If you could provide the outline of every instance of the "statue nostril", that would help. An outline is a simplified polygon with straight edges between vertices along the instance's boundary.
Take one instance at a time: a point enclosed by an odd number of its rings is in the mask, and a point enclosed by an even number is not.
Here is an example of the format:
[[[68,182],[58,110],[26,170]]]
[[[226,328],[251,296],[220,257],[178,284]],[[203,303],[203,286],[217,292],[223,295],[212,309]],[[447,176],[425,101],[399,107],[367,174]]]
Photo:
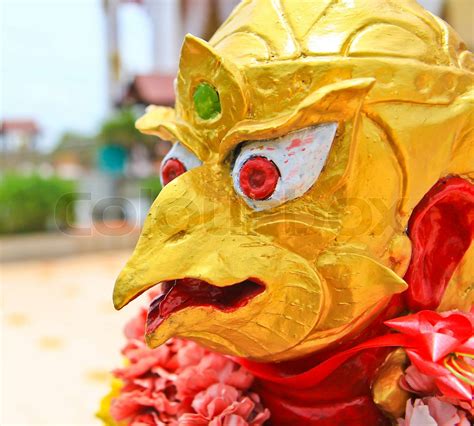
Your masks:
[[[180,230],[182,231],[177,232],[170,236],[166,239],[165,243],[171,242],[176,242],[184,238],[187,234],[188,233],[184,230]]]

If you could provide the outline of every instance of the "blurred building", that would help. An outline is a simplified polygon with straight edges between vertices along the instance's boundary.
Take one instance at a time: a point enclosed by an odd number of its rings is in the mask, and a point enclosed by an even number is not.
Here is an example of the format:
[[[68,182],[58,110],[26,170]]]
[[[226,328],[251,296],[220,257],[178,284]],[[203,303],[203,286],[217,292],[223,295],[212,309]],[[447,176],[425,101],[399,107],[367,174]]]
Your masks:
[[[422,5],[425,9],[429,10],[430,12],[439,16],[441,16],[442,15],[445,1],[443,0],[417,0],[418,3]]]
[[[474,0],[446,0],[444,5],[442,17],[456,30],[472,51],[474,48]]]
[[[30,152],[36,150],[36,139],[40,131],[37,123],[32,119],[27,119],[17,120],[13,119],[9,120],[8,119],[2,121],[0,125],[0,140],[2,153],[11,152]]]
[[[106,19],[109,73],[109,90],[110,104],[114,106],[131,105],[135,104],[144,105],[153,104],[170,105],[174,103],[173,81],[178,67],[179,55],[182,42],[186,32],[202,38],[208,39],[225,19],[240,0],[104,0],[104,7]],[[119,46],[119,27],[118,12],[120,7],[128,3],[133,3],[142,7],[149,19],[152,34],[153,50],[153,66],[149,73],[144,75],[131,75],[123,68]]]
[[[473,23],[474,19],[474,0],[417,0],[421,5],[431,12],[439,16],[449,23],[459,34],[472,51],[474,47],[474,27]]]
[[[0,124],[0,170],[3,172],[18,170],[28,172],[36,168],[42,159],[42,155],[37,148],[37,138],[40,132],[39,124],[33,119],[5,119]]]
[[[181,45],[186,32],[208,40],[240,0],[103,0],[106,19],[106,30],[108,43],[109,97],[111,106],[160,104],[165,105],[172,105],[174,101],[173,80],[177,69]],[[145,12],[150,24],[152,36],[152,67],[147,74],[131,75],[122,64],[119,43],[120,32],[118,14],[121,7],[131,3],[135,4]],[[474,0],[417,0],[421,5],[433,13],[447,20],[460,34],[471,48],[474,44],[474,34],[472,22],[474,10]]]
[[[181,47],[185,35],[189,33],[208,40],[240,0],[103,0],[106,24],[108,68],[109,102],[112,109],[128,108],[132,107],[138,115],[142,114],[146,106],[152,104],[173,106],[175,101],[174,82],[178,66]],[[146,16],[150,26],[152,42],[152,65],[148,72],[136,74],[127,68],[122,59],[119,41],[123,35],[119,17],[120,9],[131,4],[140,8]],[[170,143],[154,143],[148,145],[138,142],[129,145],[127,155],[127,165],[120,185],[112,185],[108,191],[126,198],[137,204],[137,200],[133,201],[133,180],[157,177],[162,158],[167,154]],[[103,182],[111,177],[105,178],[103,173],[99,176]],[[140,210],[139,215],[146,212],[147,204],[144,211]],[[91,186],[97,187],[93,178]]]

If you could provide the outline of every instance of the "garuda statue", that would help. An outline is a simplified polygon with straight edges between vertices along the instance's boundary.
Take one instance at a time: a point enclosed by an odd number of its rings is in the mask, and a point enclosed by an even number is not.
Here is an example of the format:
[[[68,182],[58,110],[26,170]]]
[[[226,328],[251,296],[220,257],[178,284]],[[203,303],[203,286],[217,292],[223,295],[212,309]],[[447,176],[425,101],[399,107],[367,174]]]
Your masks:
[[[455,32],[412,0],[243,0],[208,43],[188,34],[183,44],[176,86],[176,108],[150,106],[137,123],[138,130],[174,143],[161,166],[162,191],[152,205],[135,252],[119,276],[114,289],[114,305],[119,309],[150,288],[159,289],[148,311],[146,337],[148,345],[155,348],[175,336],[193,340],[207,348],[231,356],[256,376],[255,386],[276,425],[383,425],[400,409],[399,373],[408,353],[415,364],[416,333],[396,318],[421,312],[431,327],[445,311],[470,312],[474,299],[474,132],[473,99],[474,56]],[[460,351],[448,348],[430,359],[433,363],[450,356],[467,379],[461,381],[467,393],[474,377],[469,360],[474,352],[472,329]],[[388,325],[407,336],[390,332]]]

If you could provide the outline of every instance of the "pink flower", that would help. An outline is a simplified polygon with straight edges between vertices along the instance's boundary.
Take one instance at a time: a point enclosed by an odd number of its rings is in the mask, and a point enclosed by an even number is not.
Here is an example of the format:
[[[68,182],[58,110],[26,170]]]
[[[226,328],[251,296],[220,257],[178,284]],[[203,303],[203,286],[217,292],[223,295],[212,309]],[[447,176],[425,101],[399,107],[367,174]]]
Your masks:
[[[401,387],[410,392],[415,393],[426,396],[430,395],[434,395],[438,390],[435,383],[433,377],[423,374],[413,365],[411,365],[405,370],[405,374],[402,378],[400,382]]]
[[[406,351],[412,363],[416,367],[417,371],[405,378],[407,385],[421,388],[436,386],[440,393],[447,397],[462,401],[472,401],[474,378],[474,370],[468,359],[474,356],[474,314],[455,311],[442,313],[430,311],[423,311],[416,314],[387,321],[386,324],[407,336],[408,342]],[[429,383],[429,378],[433,379],[433,383]]]
[[[141,308],[138,315],[127,323],[124,328],[124,333],[127,339],[132,340],[142,340],[145,333],[145,328],[147,312],[145,308]]]
[[[256,416],[252,415],[259,404],[259,397],[253,393],[242,397],[242,393],[230,386],[222,384],[214,384],[204,391],[200,392],[194,399],[192,406],[197,414],[185,414],[179,418],[179,425],[197,425],[222,426],[228,425],[237,426],[260,426],[271,416],[268,410],[261,411],[261,407],[259,407],[259,412]]]
[[[165,424],[161,422],[158,417],[155,413],[147,413],[149,414],[145,414],[137,416],[130,424],[130,426],[148,426],[163,425]]]
[[[165,420],[177,414],[178,403],[169,401],[165,395],[161,393],[154,393],[136,389],[129,392],[125,392],[112,402],[110,413],[112,417],[118,421],[127,420],[131,419],[133,421],[137,417],[139,417],[149,412],[156,412],[157,416],[163,420]]]
[[[261,405],[259,397],[250,391],[254,377],[246,370],[231,360],[221,355],[213,353],[192,342],[179,339],[172,339],[157,349],[148,349],[143,338],[147,312],[143,311],[125,326],[125,334],[128,340],[122,351],[128,362],[127,367],[114,370],[114,375],[123,382],[120,395],[111,401],[110,414],[115,421],[132,426],[178,425],[243,426],[261,426],[270,416],[270,412]]]
[[[398,426],[468,426],[471,424],[462,410],[458,410],[455,406],[448,403],[436,397],[427,397],[429,398],[417,399],[413,402],[409,400],[406,406],[406,413],[404,419],[398,419]]]

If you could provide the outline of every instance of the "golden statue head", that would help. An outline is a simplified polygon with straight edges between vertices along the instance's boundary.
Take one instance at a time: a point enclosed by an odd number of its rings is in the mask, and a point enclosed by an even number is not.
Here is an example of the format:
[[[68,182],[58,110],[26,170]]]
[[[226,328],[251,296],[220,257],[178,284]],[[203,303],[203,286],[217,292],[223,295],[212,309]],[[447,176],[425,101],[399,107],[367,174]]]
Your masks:
[[[162,165],[161,176],[166,184],[152,206],[134,254],[118,278],[114,292],[114,303],[119,309],[145,291],[161,283],[161,292],[150,307],[147,340],[151,346],[158,346],[174,335],[189,338],[217,351],[261,361],[278,361],[302,356],[349,338],[367,327],[387,305],[391,298],[408,288],[403,278],[410,260],[411,244],[405,232],[410,214],[426,192],[442,177],[453,173],[473,179],[472,148],[473,56],[449,26],[410,0],[292,1],[248,0],[241,3],[208,43],[189,35],[185,39],[177,78],[176,109],[151,106],[137,124],[138,130],[175,143]]]

